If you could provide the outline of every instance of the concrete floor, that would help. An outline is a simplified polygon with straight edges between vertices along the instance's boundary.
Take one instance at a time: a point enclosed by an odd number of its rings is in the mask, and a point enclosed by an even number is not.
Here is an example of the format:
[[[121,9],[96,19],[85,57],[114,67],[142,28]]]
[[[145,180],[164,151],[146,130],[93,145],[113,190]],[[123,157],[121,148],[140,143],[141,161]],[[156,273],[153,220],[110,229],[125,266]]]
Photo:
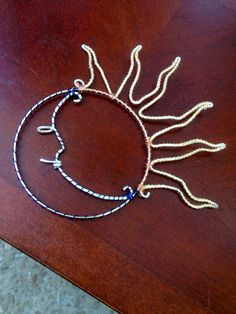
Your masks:
[[[0,240],[0,314],[115,314],[115,312],[80,289],[74,286],[62,278],[17,250],[11,246]]]

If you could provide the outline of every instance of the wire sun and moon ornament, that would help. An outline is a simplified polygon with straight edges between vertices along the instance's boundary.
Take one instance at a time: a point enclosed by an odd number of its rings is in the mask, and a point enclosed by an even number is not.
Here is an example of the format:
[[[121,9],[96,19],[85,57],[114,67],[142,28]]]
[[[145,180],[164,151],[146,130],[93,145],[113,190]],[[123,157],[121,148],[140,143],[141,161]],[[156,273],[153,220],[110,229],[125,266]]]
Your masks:
[[[141,65],[139,57],[139,53],[142,47],[141,45],[136,46],[131,53],[130,58],[130,66],[128,71],[115,94],[112,90],[104,71],[98,61],[95,53],[88,45],[82,45],[82,49],[88,54],[88,65],[90,73],[90,79],[86,84],[80,79],[75,79],[73,88],[60,91],[50,95],[37,102],[26,114],[23,118],[16,132],[13,148],[13,160],[17,176],[23,188],[33,200],[44,208],[54,213],[67,218],[88,219],[100,218],[116,212],[125,206],[130,202],[138,195],[142,198],[148,198],[152,190],[159,189],[164,189],[176,192],[187,205],[193,209],[212,208],[218,208],[218,204],[208,199],[195,196],[189,189],[184,180],[170,173],[159,170],[159,164],[167,162],[182,160],[190,157],[201,152],[215,152],[223,150],[226,146],[224,143],[214,144],[202,139],[196,138],[180,143],[159,143],[159,137],[164,134],[168,133],[175,129],[183,128],[191,123],[202,111],[213,107],[213,103],[207,101],[199,103],[186,112],[179,116],[173,116],[169,115],[163,116],[150,115],[146,114],[146,110],[155,104],[164,94],[167,88],[167,84],[170,77],[180,65],[181,58],[177,57],[172,63],[159,74],[155,88],[150,92],[139,99],[134,99],[134,90],[141,74]],[[82,185],[71,178],[63,169],[60,157],[66,148],[63,139],[56,126],[56,121],[57,115],[61,108],[72,98],[75,103],[80,103],[87,94],[93,94],[99,97],[104,97],[116,103],[129,113],[131,117],[135,120],[143,136],[146,149],[146,159],[145,170],[141,181],[136,188],[125,186],[122,195],[107,195],[98,193]],[[121,201],[120,205],[101,213],[90,215],[82,215],[65,213],[52,208],[44,203],[35,195],[30,191],[23,178],[19,168],[17,150],[19,143],[20,136],[26,123],[37,109],[62,94],[63,97],[56,107],[51,117],[51,124],[46,126],[38,126],[37,131],[42,134],[54,133],[61,148],[57,151],[53,160],[41,158],[40,161],[44,163],[51,164],[62,176],[67,181],[77,189],[95,198],[111,201]],[[189,152],[178,156],[152,159],[152,149],[171,148],[183,148],[190,147],[197,144],[201,147],[193,149]],[[151,135],[149,135],[144,125],[144,121],[175,121],[172,125],[166,127]],[[135,74],[129,90],[129,100],[132,105],[142,105],[137,113],[128,105],[119,98],[121,92],[135,70]],[[169,179],[178,184],[179,188],[175,186],[163,184],[148,184],[148,177],[150,173],[154,173]],[[106,91],[97,90],[90,87],[95,80],[95,66],[100,74],[106,89]]]

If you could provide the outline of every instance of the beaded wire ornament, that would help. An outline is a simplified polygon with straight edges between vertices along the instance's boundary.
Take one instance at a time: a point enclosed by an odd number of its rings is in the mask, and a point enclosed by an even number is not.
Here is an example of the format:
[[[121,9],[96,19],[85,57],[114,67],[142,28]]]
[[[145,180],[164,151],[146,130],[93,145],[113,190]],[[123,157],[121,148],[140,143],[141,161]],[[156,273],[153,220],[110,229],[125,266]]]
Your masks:
[[[176,192],[188,206],[195,209],[210,208],[218,208],[218,204],[208,199],[197,197],[190,191],[184,180],[170,173],[159,170],[158,164],[162,163],[183,160],[201,152],[215,152],[223,150],[226,146],[224,143],[214,144],[200,138],[196,138],[180,143],[157,143],[156,141],[160,136],[169,132],[175,129],[183,128],[192,122],[202,111],[213,107],[213,103],[208,101],[202,102],[196,105],[186,112],[179,116],[173,116],[169,115],[163,116],[150,115],[146,114],[146,110],[155,104],[164,94],[166,90],[169,78],[173,74],[180,64],[181,58],[177,57],[172,63],[159,74],[155,88],[151,91],[139,99],[134,99],[133,93],[140,76],[141,70],[141,63],[139,57],[139,53],[142,48],[141,45],[136,46],[131,53],[130,58],[130,66],[127,74],[124,78],[115,94],[111,88],[104,71],[98,61],[95,53],[88,45],[82,45],[82,49],[88,54],[88,65],[90,73],[90,80],[86,83],[80,79],[75,79],[73,88],[60,91],[50,95],[37,102],[26,114],[20,123],[15,136],[13,148],[13,160],[17,176],[24,189],[33,200],[44,208],[54,213],[67,218],[88,219],[100,218],[113,213],[124,207],[138,195],[143,198],[148,198],[152,189],[166,189]],[[67,175],[63,169],[60,156],[65,150],[65,144],[56,126],[56,118],[59,111],[67,102],[71,97],[75,103],[79,103],[86,94],[94,94],[99,97],[104,97],[115,102],[129,113],[137,123],[143,135],[147,155],[144,173],[141,181],[136,188],[125,186],[123,195],[112,196],[98,193],[80,184]],[[30,191],[23,178],[19,169],[17,154],[17,150],[20,136],[27,121],[36,110],[50,100],[63,94],[63,98],[57,105],[51,117],[51,125],[38,127],[37,131],[42,134],[54,133],[61,148],[57,151],[53,160],[41,158],[40,161],[44,163],[51,164],[62,176],[62,177],[79,190],[96,198],[111,201],[121,201],[120,205],[102,213],[91,215],[83,215],[64,213],[50,207],[44,203]],[[203,146],[184,154],[170,157],[152,159],[152,149],[190,147],[196,144]],[[148,134],[143,121],[178,121],[170,126],[166,127],[151,135]],[[132,105],[142,105],[137,114],[133,110],[133,109],[120,99],[119,96],[130,78],[135,69],[136,71],[129,90],[129,99]],[[163,184],[147,184],[148,176],[151,172],[170,179],[179,184],[179,189],[175,186]],[[96,67],[105,85],[106,91],[92,89],[91,86],[95,78],[95,74],[94,67]]]

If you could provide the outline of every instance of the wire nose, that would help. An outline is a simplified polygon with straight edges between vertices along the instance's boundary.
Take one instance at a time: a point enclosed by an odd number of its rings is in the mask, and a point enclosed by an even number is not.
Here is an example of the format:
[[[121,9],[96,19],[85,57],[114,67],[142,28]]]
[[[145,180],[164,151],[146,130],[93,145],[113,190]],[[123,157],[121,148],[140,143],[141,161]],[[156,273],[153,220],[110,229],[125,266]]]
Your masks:
[[[53,160],[50,160],[42,158],[41,157],[40,162],[42,162],[48,164],[53,164],[54,169],[57,169],[62,166],[62,165],[61,161],[57,159]]]

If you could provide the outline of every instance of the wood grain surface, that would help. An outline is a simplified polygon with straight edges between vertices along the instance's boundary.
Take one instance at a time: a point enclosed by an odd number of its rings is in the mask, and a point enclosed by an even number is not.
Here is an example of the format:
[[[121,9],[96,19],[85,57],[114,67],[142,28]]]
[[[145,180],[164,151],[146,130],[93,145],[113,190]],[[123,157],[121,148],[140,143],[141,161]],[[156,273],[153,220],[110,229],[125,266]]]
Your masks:
[[[182,1],[178,0],[160,1],[7,1],[1,1],[0,23],[0,237],[104,302],[121,313],[236,313],[236,218],[235,203],[236,199],[235,152],[236,147],[235,98],[236,6],[233,0]],[[139,43],[144,46],[141,53],[142,73],[135,92],[135,97],[140,97],[154,88],[158,73],[179,55],[183,58],[180,67],[170,80],[166,94],[149,112],[153,113],[179,115],[201,101],[208,100],[215,102],[214,108],[205,111],[187,128],[162,137],[163,141],[182,141],[192,138],[204,138],[213,142],[226,142],[227,150],[215,154],[204,153],[184,161],[162,165],[161,169],[169,171],[185,179],[195,194],[215,200],[221,206],[216,210],[191,210],[174,193],[166,191],[154,191],[148,201],[137,198],[129,205],[118,213],[97,221],[75,221],[61,218],[41,208],[26,195],[16,178],[11,157],[14,134],[21,119],[34,103],[48,94],[72,86],[75,78],[88,79],[89,75],[86,55],[80,48],[83,43],[90,45],[96,52],[113,88],[117,88],[128,69],[130,51]],[[58,124],[68,148],[62,159],[65,170],[83,184],[102,193],[119,194],[123,185],[135,186],[141,178],[144,166],[145,152],[140,132],[134,121],[115,104],[89,95],[81,104],[76,106],[71,102],[63,109],[58,118]],[[110,207],[111,203],[93,199],[72,188],[52,167],[39,162],[40,157],[52,159],[59,145],[53,135],[43,136],[36,132],[36,126],[47,124],[56,101],[37,111],[22,135],[19,154],[21,168],[25,179],[34,193],[48,204],[64,211],[79,213],[95,213]],[[167,125],[158,123],[145,123],[150,133]],[[151,176],[149,182],[168,182],[159,177]],[[170,155],[172,150],[155,152],[156,156]],[[103,88],[101,80],[97,75],[94,87]],[[127,101],[128,86],[120,97]]]

